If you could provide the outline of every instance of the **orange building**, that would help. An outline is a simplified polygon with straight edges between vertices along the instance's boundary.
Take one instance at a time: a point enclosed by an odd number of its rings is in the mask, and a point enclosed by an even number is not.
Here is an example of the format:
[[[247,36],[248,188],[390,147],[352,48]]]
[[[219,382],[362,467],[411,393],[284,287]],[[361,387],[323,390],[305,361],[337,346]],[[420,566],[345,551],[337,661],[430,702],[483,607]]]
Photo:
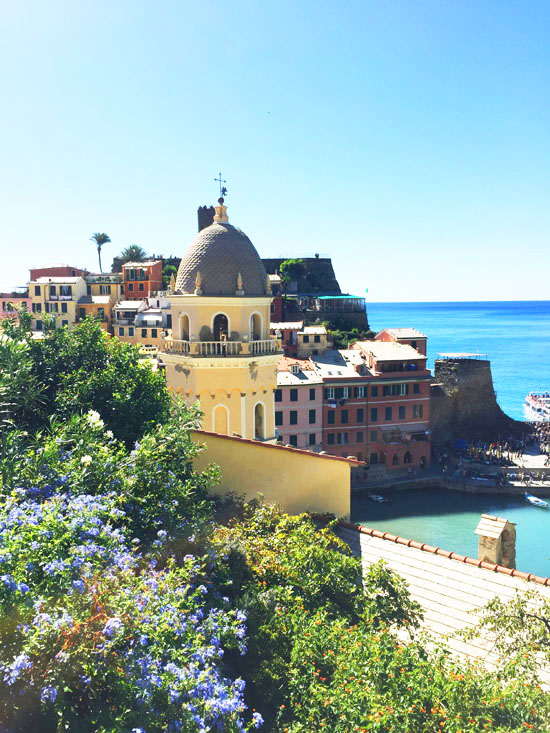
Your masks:
[[[125,300],[141,300],[149,297],[162,290],[162,260],[154,260],[156,261],[134,262],[125,263],[122,267],[124,280],[124,296]]]

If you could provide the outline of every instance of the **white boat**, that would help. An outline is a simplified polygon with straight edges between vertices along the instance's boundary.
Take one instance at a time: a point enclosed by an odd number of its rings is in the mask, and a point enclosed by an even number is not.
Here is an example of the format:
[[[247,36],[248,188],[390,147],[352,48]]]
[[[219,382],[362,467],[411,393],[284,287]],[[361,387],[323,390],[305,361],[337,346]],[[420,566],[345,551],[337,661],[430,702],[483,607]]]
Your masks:
[[[367,493],[367,497],[372,501],[376,503],[389,503],[389,500],[381,495],[371,493]]]
[[[525,397],[524,407],[527,418],[529,421],[540,422],[550,422],[550,392],[531,392]]]
[[[548,508],[548,502],[545,501],[537,497],[526,492],[525,495],[526,500],[535,506],[542,508]]]

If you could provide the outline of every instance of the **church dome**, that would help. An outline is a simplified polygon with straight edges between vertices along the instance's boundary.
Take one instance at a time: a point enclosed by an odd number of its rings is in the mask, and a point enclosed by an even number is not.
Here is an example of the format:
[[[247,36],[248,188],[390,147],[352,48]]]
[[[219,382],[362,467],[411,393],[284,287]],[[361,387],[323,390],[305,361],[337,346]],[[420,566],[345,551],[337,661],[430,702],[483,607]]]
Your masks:
[[[176,290],[185,294],[192,294],[198,289],[203,296],[235,296],[240,283],[245,296],[265,296],[267,276],[262,262],[250,239],[238,228],[233,226],[226,221],[218,221],[200,231],[181,260],[176,279]]]

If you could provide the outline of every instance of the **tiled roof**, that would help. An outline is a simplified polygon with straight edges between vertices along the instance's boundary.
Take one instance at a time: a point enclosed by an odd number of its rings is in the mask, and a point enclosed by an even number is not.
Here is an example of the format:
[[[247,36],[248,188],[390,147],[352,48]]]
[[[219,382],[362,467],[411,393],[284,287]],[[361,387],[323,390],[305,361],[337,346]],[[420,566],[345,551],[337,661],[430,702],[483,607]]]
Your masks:
[[[202,281],[201,289],[204,296],[235,296],[238,285],[238,277],[240,272],[245,296],[266,296],[267,276],[263,263],[249,238],[239,229],[227,223],[214,223],[214,224],[201,230],[181,260],[176,280],[176,290],[186,294],[193,294],[196,288],[195,284],[197,273],[200,272]]]
[[[535,590],[545,598],[550,599],[550,579],[540,577],[489,563],[376,530],[341,521],[337,532],[349,545],[353,553],[361,559],[364,570],[377,561],[384,560],[390,568],[407,582],[411,598],[419,603],[425,612],[423,628],[435,638],[444,638],[445,644],[450,651],[469,658],[482,660],[490,666],[495,662],[489,641],[482,638],[466,642],[462,640],[446,637],[460,629],[474,625],[476,621],[476,611],[493,598],[498,597],[505,601],[513,599],[517,591]]]
[[[81,276],[42,276],[31,282],[33,283],[44,284],[73,284],[78,282],[83,279]]]
[[[372,341],[359,341],[355,343],[359,349],[367,353],[371,353],[377,361],[385,361],[419,359],[425,359],[426,357],[420,353],[410,345],[394,342]]]
[[[414,328],[388,328],[382,330],[397,338],[415,339],[418,338],[427,338],[426,335]]]
[[[327,350],[324,355],[320,355],[312,357],[315,370],[323,379],[340,378],[356,378],[360,376],[357,371],[349,360],[343,357],[343,353],[337,350]]]

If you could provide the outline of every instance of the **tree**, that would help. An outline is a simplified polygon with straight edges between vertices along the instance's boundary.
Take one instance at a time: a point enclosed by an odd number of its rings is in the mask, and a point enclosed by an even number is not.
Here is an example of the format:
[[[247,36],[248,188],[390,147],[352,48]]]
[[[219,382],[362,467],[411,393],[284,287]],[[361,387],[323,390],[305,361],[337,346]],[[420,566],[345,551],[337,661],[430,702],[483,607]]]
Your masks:
[[[148,255],[144,249],[140,246],[136,244],[131,244],[122,250],[118,258],[121,265],[128,262],[142,262],[146,260]]]
[[[163,279],[163,285],[168,288],[172,274],[177,276],[177,266],[170,264],[168,264],[163,267],[162,275]]]
[[[106,233],[102,233],[96,232],[90,239],[90,241],[94,241],[97,247],[99,263],[100,272],[102,272],[101,257],[101,249],[104,244],[112,242],[110,238]]]
[[[286,296],[288,287],[292,281],[296,281],[302,279],[306,273],[306,268],[303,259],[289,259],[282,262],[279,268],[279,274],[281,279],[281,283],[283,291],[283,317],[285,312],[286,300]]]

